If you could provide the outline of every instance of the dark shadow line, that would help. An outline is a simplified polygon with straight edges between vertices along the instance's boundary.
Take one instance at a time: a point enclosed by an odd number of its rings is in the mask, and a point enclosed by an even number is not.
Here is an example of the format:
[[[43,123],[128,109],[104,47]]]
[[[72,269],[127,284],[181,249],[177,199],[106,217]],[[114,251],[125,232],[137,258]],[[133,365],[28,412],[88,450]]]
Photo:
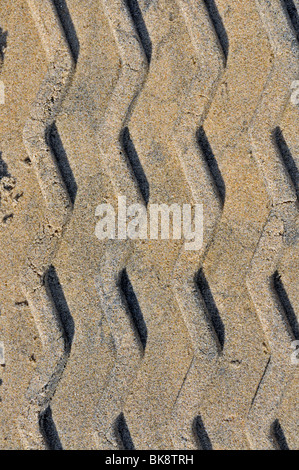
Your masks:
[[[152,43],[145,23],[137,0],[125,0],[129,11],[134,23],[140,39],[142,45],[146,56],[149,64],[150,63],[152,54]]]
[[[290,301],[288,295],[282,282],[281,277],[277,270],[273,276],[273,285],[284,311],[287,324],[288,325],[295,340],[299,340],[299,326],[296,314]]]
[[[225,328],[221,318],[209,286],[204,274],[202,267],[195,277],[195,283],[198,288],[206,307],[209,318],[212,323],[213,328],[217,339],[218,339],[221,350],[222,351],[224,346],[225,338]]]
[[[271,431],[274,438],[277,446],[279,450],[289,450],[289,446],[288,446],[286,438],[282,429],[280,423],[278,419],[276,419],[272,425],[272,427]]]
[[[7,46],[7,42],[8,32],[4,32],[2,28],[0,27],[0,68],[2,64],[1,63],[3,63],[5,54],[5,50]]]
[[[121,413],[116,420],[115,425],[115,432],[118,442],[121,451],[122,450],[135,450],[135,447],[128,427],[123,413]]]
[[[274,131],[273,135],[275,142],[280,154],[282,161],[286,168],[293,184],[296,192],[297,198],[299,198],[299,172],[290,150],[284,138],[282,131],[280,127],[276,127]]]
[[[46,444],[47,450],[63,450],[55,424],[53,420],[52,413],[50,406],[40,415],[39,425],[41,432]]]
[[[128,127],[123,129],[120,138],[123,150],[127,157],[140,190],[142,196],[144,200],[146,205],[148,204],[150,195],[149,183],[143,169],[137,153],[131,138]]]
[[[70,352],[71,347],[75,331],[75,325],[66,300],[64,294],[63,290],[54,266],[50,266],[47,272],[46,277],[46,284],[58,314],[66,339],[68,352]]]
[[[205,5],[210,17],[216,33],[218,37],[225,59],[225,61],[227,61],[229,49],[229,43],[228,36],[225,29],[222,19],[219,13],[219,11],[216,5],[215,0],[204,0]]]
[[[226,190],[224,181],[221,174],[218,164],[211,147],[203,127],[202,125],[197,132],[197,140],[206,162],[208,166],[210,172],[215,184],[215,186],[219,195],[222,205],[224,205],[225,199]]]
[[[193,428],[194,434],[198,442],[200,450],[213,450],[211,441],[206,430],[202,420],[201,416],[197,416],[194,420],[193,423]]]
[[[147,339],[148,334],[146,324],[143,317],[137,298],[135,294],[125,268],[120,275],[120,284],[119,286],[131,316],[135,328],[139,336],[143,349],[145,350]]]
[[[66,38],[69,44],[70,49],[74,59],[75,63],[77,63],[79,55],[80,49],[80,45],[72,19],[67,6],[66,0],[53,0],[54,5],[63,28],[65,33]]]
[[[282,2],[283,7],[285,7],[285,9],[289,17],[293,27],[298,41],[299,39],[299,15],[293,0],[281,0]]]
[[[77,186],[75,178],[68,160],[68,158],[64,148],[56,126],[55,121],[52,125],[47,128],[46,133],[46,140],[54,155],[60,172],[63,180],[65,184],[67,190],[72,204],[74,204],[77,192]]]
[[[0,180],[5,177],[11,177],[10,173],[8,171],[8,167],[6,163],[2,159],[2,152],[0,152]]]

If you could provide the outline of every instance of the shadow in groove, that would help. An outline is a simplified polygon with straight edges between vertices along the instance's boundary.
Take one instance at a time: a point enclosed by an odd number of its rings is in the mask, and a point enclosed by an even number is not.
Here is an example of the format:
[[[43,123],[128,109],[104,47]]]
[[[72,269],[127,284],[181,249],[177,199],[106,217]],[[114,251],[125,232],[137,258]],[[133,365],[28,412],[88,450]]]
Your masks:
[[[152,54],[152,43],[147,29],[137,0],[125,0],[127,6],[132,18],[141,41],[145,54],[149,63],[150,63]]]
[[[289,448],[283,431],[281,427],[280,423],[278,419],[276,419],[273,424],[272,427],[271,431],[276,443],[278,449],[281,450],[289,450]]]
[[[121,136],[121,142],[125,153],[128,159],[135,177],[140,190],[142,196],[146,205],[148,204],[150,194],[149,185],[148,181],[141,164],[137,153],[131,138],[128,127],[123,129]]]
[[[63,290],[60,283],[59,279],[54,266],[50,266],[47,272],[46,279],[47,287],[49,290],[50,294],[55,306],[61,322],[62,326],[64,332],[66,337],[68,350],[70,351],[71,345],[73,340],[75,329],[75,325],[66,301]]]
[[[0,180],[5,177],[9,177],[11,176],[9,172],[8,171],[8,167],[6,163],[2,160],[2,152],[0,152]]]
[[[282,161],[286,168],[293,184],[296,192],[297,198],[299,198],[299,172],[292,155],[288,146],[285,140],[281,129],[278,126],[274,131],[273,135],[275,142],[280,154]]]
[[[121,413],[118,417],[115,424],[115,431],[117,438],[119,444],[120,450],[135,450],[135,449],[125,418],[123,413]]]
[[[299,326],[296,314],[290,301],[284,286],[282,282],[281,277],[277,271],[273,274],[273,285],[284,311],[286,321],[293,335],[295,340],[299,340]]]
[[[1,62],[5,61],[4,60],[5,50],[7,46],[7,42],[8,32],[4,32],[2,28],[0,26],[0,68],[1,66]]]
[[[285,8],[287,12],[292,24],[298,39],[299,41],[299,17],[298,12],[295,5],[293,0],[281,0],[283,5]]]
[[[58,167],[67,190],[72,204],[74,204],[77,192],[77,185],[71,168],[65,151],[61,140],[55,122],[46,131],[47,142],[52,150],[56,160]]]
[[[218,164],[211,147],[203,127],[201,126],[197,132],[197,141],[205,159],[215,184],[219,196],[223,206],[224,205],[226,188],[225,189],[225,184],[220,171]]]
[[[40,428],[48,450],[63,450],[57,431],[55,424],[52,417],[52,412],[50,406],[40,415]]]
[[[207,10],[210,16],[212,22],[214,26],[215,31],[218,37],[225,59],[225,61],[227,61],[229,49],[229,43],[228,36],[225,29],[223,22],[216,5],[215,0],[204,0]]]
[[[131,283],[127,274],[125,268],[120,275],[120,290],[123,295],[134,324],[136,330],[139,336],[143,349],[144,350],[146,346],[147,338],[147,329],[139,304],[137,298],[135,294]]]
[[[202,268],[201,268],[195,277],[195,283],[199,290],[206,307],[208,315],[214,329],[217,340],[218,339],[221,350],[222,351],[224,346],[225,338],[225,330],[224,325],[222,321],[217,307]]]
[[[53,0],[54,5],[65,33],[66,38],[69,44],[70,49],[73,56],[74,61],[77,63],[79,55],[80,50],[80,46],[79,42],[74,25],[71,18],[67,5],[66,0]]]
[[[209,437],[205,428],[201,417],[197,416],[194,420],[193,423],[193,427],[194,433],[199,445],[200,450],[212,450],[212,445]]]

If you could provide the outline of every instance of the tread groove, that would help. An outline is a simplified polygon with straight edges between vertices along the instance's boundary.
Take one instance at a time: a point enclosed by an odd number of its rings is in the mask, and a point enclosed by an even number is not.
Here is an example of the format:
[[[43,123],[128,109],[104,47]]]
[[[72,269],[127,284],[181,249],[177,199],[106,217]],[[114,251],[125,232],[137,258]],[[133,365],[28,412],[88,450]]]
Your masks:
[[[135,450],[135,449],[131,436],[129,429],[126,422],[125,417],[123,413],[121,413],[117,419],[115,424],[116,428],[116,432],[118,436],[120,450]]]
[[[290,301],[287,293],[283,284],[281,277],[277,270],[273,276],[273,285],[284,311],[285,315],[285,319],[295,340],[299,340],[299,326],[296,314]]]
[[[203,450],[213,450],[211,441],[205,428],[201,417],[197,416],[194,421],[194,431],[197,438],[199,442],[200,449]]]
[[[203,0],[215,29],[220,44],[226,61],[227,61],[229,50],[229,43],[228,36],[226,31],[221,17],[218,10],[215,0]]]
[[[57,431],[55,424],[52,417],[52,412],[50,406],[40,415],[40,429],[46,443],[47,450],[63,450]]]
[[[75,63],[77,63],[79,56],[80,50],[80,46],[77,34],[70,14],[68,9],[66,0],[52,0],[62,25],[73,56]]]
[[[130,133],[128,127],[125,127],[121,134],[121,140],[123,147],[125,153],[128,159],[135,177],[141,193],[146,206],[148,204],[150,195],[150,190],[148,181],[143,169],[137,153],[131,138]]]
[[[211,321],[217,338],[220,346],[220,350],[222,351],[224,347],[225,341],[225,330],[224,325],[221,319],[220,314],[217,307],[212,294],[208,283],[206,278],[204,274],[203,268],[201,268],[197,274],[196,279],[196,284],[204,301],[209,317],[210,321]]]
[[[139,35],[143,48],[149,64],[150,64],[151,60],[152,52],[152,43],[145,23],[143,17],[138,1],[139,0],[126,0],[127,6],[135,25],[137,31]]]
[[[134,292],[133,287],[128,276],[126,269],[124,269],[120,275],[120,288],[125,299],[129,311],[139,337],[144,351],[146,347],[147,338],[148,332],[147,334],[147,329],[140,307],[136,296]]]

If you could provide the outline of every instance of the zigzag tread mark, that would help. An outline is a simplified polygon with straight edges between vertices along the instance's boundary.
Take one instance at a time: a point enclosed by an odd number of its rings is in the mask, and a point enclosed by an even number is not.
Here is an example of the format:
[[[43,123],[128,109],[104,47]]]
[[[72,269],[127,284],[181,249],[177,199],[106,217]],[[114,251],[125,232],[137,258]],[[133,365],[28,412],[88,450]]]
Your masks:
[[[134,172],[128,161],[121,141],[123,132],[131,114],[133,106],[146,78],[148,66],[146,56],[128,7],[124,0],[103,0],[104,10],[109,22],[120,55],[121,69],[117,84],[114,89],[100,128],[100,152],[103,165],[106,169],[114,187],[115,199],[119,196],[126,196],[129,203],[136,202],[142,202],[142,194],[137,186]],[[116,352],[115,364],[110,375],[106,388],[99,402],[96,413],[96,433],[95,438],[98,446],[106,448],[118,449],[120,444],[116,424],[120,418],[126,398],[128,394],[142,358],[142,349],[132,326],[120,287],[120,275],[125,270],[131,251],[131,243],[124,241],[122,245],[109,240],[104,247],[104,256],[99,268],[100,272],[96,283],[102,307],[108,321],[113,338]]]
[[[103,0],[104,8],[120,54],[121,68],[119,79],[114,89],[104,117],[100,126],[101,132],[100,147],[101,145],[101,154],[104,159],[106,165],[115,190],[115,194],[120,195],[125,195],[134,202],[142,201],[140,194],[136,190],[136,186],[132,172],[130,174],[131,177],[121,177],[128,174],[130,169],[120,141],[122,131],[132,111],[132,108],[142,87],[147,74],[148,66],[146,57],[131,16],[124,0],[115,0],[111,2],[107,0]],[[115,155],[115,157],[110,159],[104,157],[108,154]]]
[[[40,35],[41,39],[48,61],[48,70],[30,112],[30,116],[26,123],[24,131],[24,143],[37,176],[46,205],[46,221],[29,249],[26,262],[21,274],[21,283],[35,322],[41,338],[44,353],[36,372],[31,381],[25,397],[26,403],[19,419],[19,430],[25,447],[32,449],[47,449],[47,443],[40,426],[40,422],[44,413],[48,407],[64,368],[69,353],[69,345],[65,337],[58,313],[47,285],[47,272],[58,246],[63,229],[70,215],[72,206],[57,165],[54,155],[47,142],[47,129],[54,121],[60,109],[62,101],[69,86],[71,78],[74,72],[74,62],[56,11],[51,0],[28,0],[28,4]]]
[[[282,150],[275,134],[290,97],[292,81],[298,78],[299,47],[289,18],[283,2],[276,0],[270,3],[263,0],[255,0],[275,55],[273,66],[251,126],[251,139],[255,158],[264,176],[272,206],[253,259],[247,281],[248,289],[260,318],[271,352],[270,360],[255,394],[248,418],[248,437],[254,449],[277,448],[277,437],[274,424],[277,419],[277,414],[284,388],[283,384],[287,384],[293,372],[290,360],[290,345],[293,337],[290,321],[278,282],[277,274],[286,243],[293,238],[296,227],[297,210],[295,189],[291,183],[288,167],[280,154]]]
[[[184,106],[183,116],[178,123],[175,134],[176,153],[178,152],[184,174],[190,187],[194,203],[204,203],[211,209],[208,217],[204,217],[204,243],[200,254],[186,251],[183,246],[176,263],[173,278],[173,290],[191,338],[194,351],[194,357],[183,383],[175,405],[170,427],[175,448],[193,449],[199,447],[193,428],[193,422],[198,412],[199,397],[212,374],[213,366],[218,356],[218,350],[213,329],[206,316],[206,306],[196,286],[195,276],[204,258],[216,227],[221,215],[222,203],[215,189],[215,182],[211,174],[206,160],[206,156],[197,139],[197,131],[192,110],[202,116],[197,124],[198,128],[202,125],[218,86],[224,71],[225,58],[222,52],[215,33],[214,27],[205,4],[196,1],[188,2],[184,0],[179,2],[198,60],[200,71],[200,80],[196,81]],[[202,164],[199,172],[197,162],[201,157]],[[199,105],[196,97],[204,96]],[[201,381],[197,380],[199,371],[201,375]],[[196,389],[196,399],[192,398]]]
[[[225,202],[225,211],[213,242],[204,260],[203,268],[219,309],[225,328],[225,346],[222,354],[215,366],[215,375],[209,379],[209,387],[205,392],[200,403],[200,417],[206,428],[211,445],[215,448],[248,448],[249,443],[245,431],[244,424],[250,401],[242,392],[245,386],[253,392],[259,372],[257,364],[264,365],[264,356],[260,354],[254,359],[248,355],[247,343],[258,345],[260,337],[258,322],[249,308],[250,302],[244,285],[241,280],[246,274],[245,265],[250,262],[259,234],[259,230],[251,231],[256,219],[256,213],[248,217],[243,208],[250,204],[256,187],[252,183],[262,183],[261,177],[249,178],[247,165],[253,166],[247,151],[249,144],[246,132],[239,133],[237,124],[231,125],[231,121],[235,119],[235,110],[238,109],[238,116],[241,122],[254,113],[261,87],[251,87],[253,80],[246,86],[237,87],[238,93],[234,89],[236,82],[234,78],[240,73],[240,60],[246,57],[245,75],[250,72],[261,52],[257,40],[248,36],[239,37],[236,24],[240,17],[240,9],[245,19],[248,11],[254,13],[254,20],[259,28],[259,20],[253,6],[244,1],[240,7],[231,8],[230,15],[225,14],[232,48],[235,53],[229,60],[227,72],[223,80],[224,86],[218,95],[204,126],[210,132],[212,146],[218,154],[228,196]],[[239,179],[231,173],[234,167],[238,176],[244,171],[248,193],[234,192]],[[240,251],[245,247],[235,236],[236,232],[240,235],[242,223],[249,226],[245,229],[247,249],[243,251],[244,258],[240,259]],[[250,364],[255,370],[250,377],[245,378],[245,368]],[[244,331],[241,325],[251,321],[251,327]],[[223,111],[217,113],[220,106],[225,103]],[[256,200],[264,199],[264,192]],[[230,302],[226,296],[226,292],[230,293]],[[237,43],[240,54],[234,49]],[[239,341],[242,336],[243,344]],[[261,223],[257,227],[260,231]],[[247,102],[249,106],[242,105]],[[214,419],[215,414],[219,419]]]

